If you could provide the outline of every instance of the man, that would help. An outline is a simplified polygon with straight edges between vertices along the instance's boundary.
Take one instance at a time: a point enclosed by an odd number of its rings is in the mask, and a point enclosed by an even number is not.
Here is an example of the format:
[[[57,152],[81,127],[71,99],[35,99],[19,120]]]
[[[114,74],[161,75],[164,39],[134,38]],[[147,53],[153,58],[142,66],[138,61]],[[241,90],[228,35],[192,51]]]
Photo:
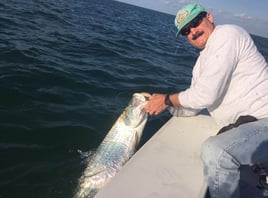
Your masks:
[[[191,84],[189,88],[179,93],[171,94],[153,94],[145,107],[145,111],[152,115],[157,115],[168,107],[172,114],[178,116],[189,116],[196,115],[201,109],[207,109],[211,115],[220,126],[224,127],[220,134],[209,138],[203,143],[202,147],[201,156],[204,163],[204,174],[209,187],[211,197],[240,197],[240,192],[239,185],[241,165],[252,165],[261,163],[268,160],[268,65],[264,58],[257,49],[249,34],[243,28],[233,25],[221,25],[215,26],[212,13],[207,13],[203,7],[197,4],[189,4],[178,11],[175,20],[175,25],[178,30],[178,34],[185,36],[189,43],[200,50],[200,54],[193,69],[193,75]]]

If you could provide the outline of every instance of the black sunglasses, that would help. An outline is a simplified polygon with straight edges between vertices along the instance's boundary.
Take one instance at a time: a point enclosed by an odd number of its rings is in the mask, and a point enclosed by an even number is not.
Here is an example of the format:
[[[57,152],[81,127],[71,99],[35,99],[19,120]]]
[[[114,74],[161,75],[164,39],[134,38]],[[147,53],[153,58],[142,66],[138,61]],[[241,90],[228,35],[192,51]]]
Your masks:
[[[186,36],[190,33],[192,27],[193,28],[197,28],[195,27],[199,26],[203,19],[207,14],[207,12],[202,12],[198,15],[190,22],[184,27],[183,28],[180,32],[181,35]]]

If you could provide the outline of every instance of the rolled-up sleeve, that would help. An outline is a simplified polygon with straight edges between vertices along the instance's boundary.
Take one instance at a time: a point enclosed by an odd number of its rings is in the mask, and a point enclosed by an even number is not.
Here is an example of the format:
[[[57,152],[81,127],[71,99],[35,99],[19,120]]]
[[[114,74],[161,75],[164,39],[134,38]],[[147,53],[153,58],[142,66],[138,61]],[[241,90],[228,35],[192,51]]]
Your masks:
[[[188,117],[197,115],[200,111],[201,110],[195,109],[185,108],[181,106],[179,107],[169,107],[168,109],[170,113],[174,116],[179,117]]]

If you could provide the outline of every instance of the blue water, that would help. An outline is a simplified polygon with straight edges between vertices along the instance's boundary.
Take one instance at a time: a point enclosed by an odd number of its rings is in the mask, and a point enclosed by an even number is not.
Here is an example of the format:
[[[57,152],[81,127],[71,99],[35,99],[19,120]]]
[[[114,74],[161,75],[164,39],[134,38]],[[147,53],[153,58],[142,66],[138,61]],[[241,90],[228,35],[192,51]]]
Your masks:
[[[66,198],[71,197],[84,167],[83,161],[79,151],[85,152],[95,150],[99,144],[129,101],[133,93],[144,91],[148,92],[171,93],[179,91],[187,87],[190,83],[192,66],[198,54],[197,50],[193,48],[182,38],[176,39],[176,31],[173,25],[174,16],[109,0],[66,0],[62,1],[42,0],[1,0],[0,5],[0,158],[0,198],[32,197],[37,198]],[[165,112],[158,116],[150,117],[143,134],[141,145],[145,143],[171,116]],[[268,58],[268,39],[259,37],[253,36],[261,52]]]

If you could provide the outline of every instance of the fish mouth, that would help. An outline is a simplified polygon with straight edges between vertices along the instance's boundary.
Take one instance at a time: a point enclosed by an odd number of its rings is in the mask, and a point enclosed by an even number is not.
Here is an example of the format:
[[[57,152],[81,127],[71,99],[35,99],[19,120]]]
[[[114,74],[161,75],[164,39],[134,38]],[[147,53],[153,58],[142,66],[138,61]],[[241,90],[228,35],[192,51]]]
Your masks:
[[[141,92],[140,94],[144,97],[147,102],[151,96],[152,95],[146,92]]]
[[[142,113],[140,114],[145,114],[146,112],[145,113],[144,108],[148,101],[151,95],[152,94],[150,94],[146,92],[141,92],[143,93],[137,93],[133,94],[133,109],[137,109]]]
[[[144,109],[144,108],[148,101],[151,96],[152,95],[146,92],[141,92],[143,93],[136,93],[133,95],[138,97],[137,103],[138,103],[136,107],[140,112],[139,113],[140,122],[142,122],[147,115],[147,113]]]
[[[147,101],[148,101],[151,96],[152,95],[146,92],[142,92],[140,93],[134,93],[133,96],[134,100],[138,103],[143,103]]]
[[[128,109],[126,111],[126,117],[125,121],[126,125],[130,126],[134,128],[135,128],[142,124],[144,120],[145,120],[148,113],[146,112],[145,112],[144,108],[148,101],[148,99],[150,96],[150,94],[144,92],[142,93],[137,93],[133,94],[133,97],[130,103],[130,105]]]

